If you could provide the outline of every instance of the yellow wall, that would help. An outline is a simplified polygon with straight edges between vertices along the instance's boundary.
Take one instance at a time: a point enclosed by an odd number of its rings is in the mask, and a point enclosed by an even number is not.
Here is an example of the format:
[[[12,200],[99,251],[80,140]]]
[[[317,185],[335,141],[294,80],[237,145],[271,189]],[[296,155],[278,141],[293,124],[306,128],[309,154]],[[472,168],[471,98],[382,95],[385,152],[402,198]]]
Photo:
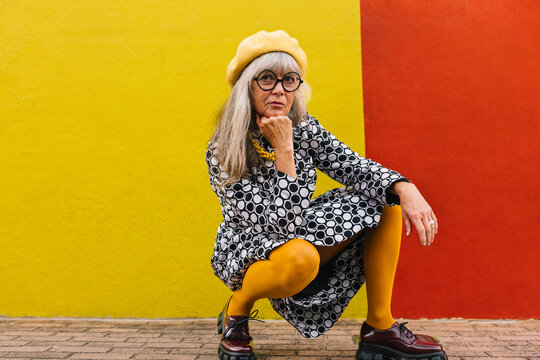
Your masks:
[[[225,70],[241,39],[260,30],[282,29],[298,39],[308,56],[307,80],[314,90],[309,109],[327,128],[358,152],[364,154],[359,11],[359,1],[281,1],[265,2],[242,1],[46,1],[0,2],[0,46],[0,316],[143,317],[217,317],[230,292],[212,272],[210,261],[216,229],[221,219],[219,202],[209,185],[204,153],[211,132],[214,114],[230,91],[225,81]],[[343,317],[365,316],[365,295],[357,296]],[[265,298],[255,304],[263,318],[279,318]],[[318,193],[339,185],[320,173]]]

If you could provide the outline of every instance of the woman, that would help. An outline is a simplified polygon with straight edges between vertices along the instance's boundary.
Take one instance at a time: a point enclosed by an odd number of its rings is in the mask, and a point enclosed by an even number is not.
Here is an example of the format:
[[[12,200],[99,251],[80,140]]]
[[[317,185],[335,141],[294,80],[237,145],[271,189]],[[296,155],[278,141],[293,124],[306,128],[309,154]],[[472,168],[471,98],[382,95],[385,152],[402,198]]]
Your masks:
[[[214,272],[233,292],[218,318],[218,332],[223,334],[219,347],[220,359],[254,359],[252,338],[249,334],[248,321],[255,318],[249,314],[256,300],[268,297],[273,308],[306,338],[313,338],[323,334],[332,327],[363,283],[367,280],[368,314],[360,333],[361,341],[357,354],[358,359],[382,355],[388,357],[442,359],[447,358],[442,348],[430,335],[415,335],[392,318],[390,307],[392,289],[401,240],[401,218],[405,220],[408,237],[414,222],[423,245],[430,246],[437,231],[437,218],[415,186],[404,176],[356,153],[329,132],[312,116],[305,111],[310,90],[304,79],[307,66],[306,56],[296,40],[283,31],[269,32],[261,31],[243,40],[227,70],[227,80],[233,89],[219,116],[216,129],[208,144],[206,155],[211,187],[219,198],[224,219],[218,230],[211,262]],[[315,167],[346,186],[331,190],[312,200],[316,179]]]

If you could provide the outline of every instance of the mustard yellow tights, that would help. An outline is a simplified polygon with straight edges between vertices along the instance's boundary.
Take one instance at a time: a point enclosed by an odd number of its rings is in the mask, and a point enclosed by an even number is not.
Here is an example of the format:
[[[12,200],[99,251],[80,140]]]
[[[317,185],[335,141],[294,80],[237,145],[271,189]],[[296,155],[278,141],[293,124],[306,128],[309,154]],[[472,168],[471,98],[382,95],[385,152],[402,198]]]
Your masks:
[[[366,279],[366,288],[368,307],[368,311],[366,322],[373,327],[384,330],[390,328],[394,322],[391,312],[391,302],[394,279],[398,260],[401,241],[402,229],[402,222],[401,207],[398,205],[391,207],[385,205],[381,217],[378,228],[376,229],[367,228],[363,251],[363,261]]]
[[[306,287],[318,274],[319,265],[325,263],[333,258],[356,237],[352,237],[346,241],[332,247],[315,246],[303,239],[292,239],[272,251],[269,256],[269,260],[262,260],[254,263],[249,267],[244,276],[242,288],[234,292],[229,303],[228,315],[248,315],[256,300],[264,298],[282,298],[292,296]],[[366,286],[368,305],[367,323],[378,329],[389,329],[394,322],[391,313],[391,297],[401,240],[402,219],[400,206],[389,207],[385,206],[377,229],[367,228],[364,244],[363,260],[366,277]]]
[[[318,273],[320,257],[318,252],[314,246],[305,240],[301,239],[291,239],[271,252],[268,260],[257,261],[251,265],[245,273],[241,289],[234,292],[228,307],[228,315],[248,315],[256,300],[263,298],[282,298],[294,295],[304,288],[315,278]]]

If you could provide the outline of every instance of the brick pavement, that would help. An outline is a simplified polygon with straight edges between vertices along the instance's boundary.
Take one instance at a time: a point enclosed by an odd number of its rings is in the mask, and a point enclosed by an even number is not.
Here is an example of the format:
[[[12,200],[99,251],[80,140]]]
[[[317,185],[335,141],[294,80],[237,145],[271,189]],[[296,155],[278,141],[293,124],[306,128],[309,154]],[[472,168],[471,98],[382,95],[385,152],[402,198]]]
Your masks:
[[[161,320],[137,319],[21,318],[0,317],[0,360],[15,359],[171,359],[192,360],[216,360],[220,335],[216,331],[216,319],[165,319]],[[445,346],[450,359],[478,360],[487,359],[540,359],[540,320],[463,320],[459,319],[433,320],[412,320],[396,319],[401,322],[408,321],[407,327],[413,331],[437,336]],[[354,359],[361,321],[341,318],[326,334],[314,339],[305,339],[290,325],[283,320],[267,320],[263,323],[255,321],[249,323],[258,360],[287,360],[291,359],[336,360]]]

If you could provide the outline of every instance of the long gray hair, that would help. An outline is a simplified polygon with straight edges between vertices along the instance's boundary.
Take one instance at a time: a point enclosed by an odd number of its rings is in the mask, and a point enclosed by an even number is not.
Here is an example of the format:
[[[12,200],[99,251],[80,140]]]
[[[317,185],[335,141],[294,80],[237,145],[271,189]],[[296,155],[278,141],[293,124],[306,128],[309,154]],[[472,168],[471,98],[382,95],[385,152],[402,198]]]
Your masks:
[[[215,149],[219,162],[230,176],[220,185],[223,186],[234,183],[243,178],[251,175],[251,167],[260,165],[266,170],[265,162],[256,151],[248,135],[249,131],[258,129],[256,122],[256,114],[253,104],[253,97],[251,88],[252,80],[255,76],[265,69],[269,69],[275,72],[284,72],[294,71],[303,76],[298,65],[292,56],[283,52],[269,52],[258,57],[245,67],[235,84],[228,99],[216,117],[216,127],[211,139],[212,146],[217,145]],[[305,116],[307,103],[311,94],[309,85],[304,81],[296,94],[288,116],[291,120],[293,127],[297,126]]]

